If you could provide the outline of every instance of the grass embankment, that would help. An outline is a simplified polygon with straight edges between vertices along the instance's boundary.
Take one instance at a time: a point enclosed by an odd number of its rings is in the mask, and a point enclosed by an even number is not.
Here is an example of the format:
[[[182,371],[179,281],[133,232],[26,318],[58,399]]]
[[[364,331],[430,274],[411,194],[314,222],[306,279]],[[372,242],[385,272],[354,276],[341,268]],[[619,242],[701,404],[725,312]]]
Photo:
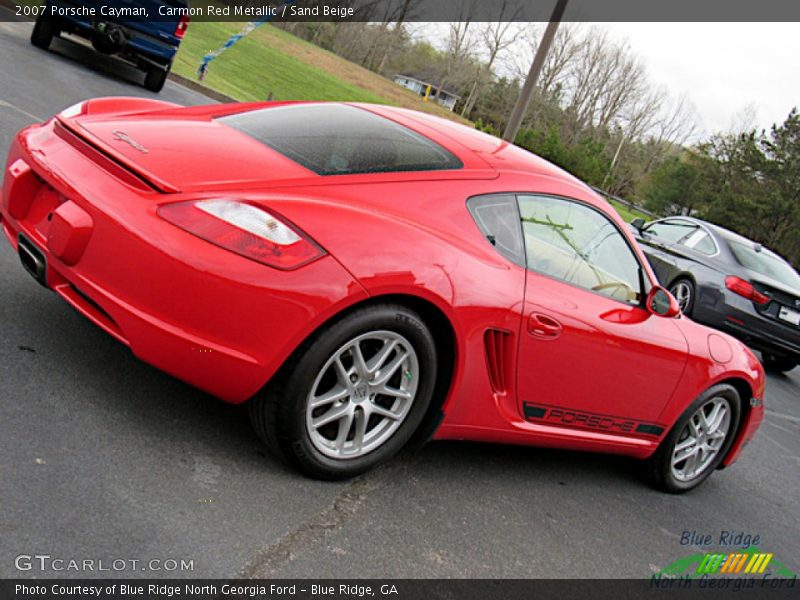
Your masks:
[[[469,123],[432,101],[426,101],[388,79],[270,25],[263,25],[212,61],[203,84],[238,100],[247,101],[266,100],[271,93],[274,100],[320,100],[369,102],[393,105],[420,110],[462,122]],[[196,81],[197,68],[205,54],[220,47],[231,35],[238,32],[244,25],[240,23],[192,22],[174,63],[173,70],[182,76]]]
[[[626,206],[613,200],[609,199],[610,203],[622,217],[626,222],[630,222],[636,218],[642,218],[648,221],[654,218],[642,213],[638,212],[634,209],[630,209]]]

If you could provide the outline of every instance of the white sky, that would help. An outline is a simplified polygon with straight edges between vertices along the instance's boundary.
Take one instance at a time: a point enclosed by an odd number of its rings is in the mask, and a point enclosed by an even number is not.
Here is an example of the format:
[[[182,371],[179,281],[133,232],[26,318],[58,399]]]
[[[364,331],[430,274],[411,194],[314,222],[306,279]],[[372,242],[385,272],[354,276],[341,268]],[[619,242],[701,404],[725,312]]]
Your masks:
[[[673,97],[684,95],[693,105],[698,116],[698,126],[707,133],[738,127],[742,123],[743,113],[749,108],[754,111],[752,122],[745,124],[765,128],[775,122],[782,123],[793,106],[800,106],[800,23],[598,23],[619,40],[627,39],[633,51],[642,60],[653,83],[665,86]]]
[[[665,88],[673,101],[682,96],[691,104],[697,117],[696,139],[701,139],[712,133],[747,127],[765,128],[784,121],[792,107],[800,106],[800,23],[586,23],[581,26],[604,28],[619,41],[627,40],[633,53],[642,61],[653,85]],[[430,24],[418,23],[415,28],[416,35],[428,38],[440,48],[446,43],[447,25],[442,23]]]

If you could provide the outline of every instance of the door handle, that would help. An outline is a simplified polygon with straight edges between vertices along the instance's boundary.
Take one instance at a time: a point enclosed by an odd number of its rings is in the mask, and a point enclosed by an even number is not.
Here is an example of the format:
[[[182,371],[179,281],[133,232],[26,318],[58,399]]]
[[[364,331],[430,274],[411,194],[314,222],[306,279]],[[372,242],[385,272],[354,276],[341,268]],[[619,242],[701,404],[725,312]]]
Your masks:
[[[528,332],[535,337],[546,339],[554,339],[560,336],[563,330],[562,325],[555,319],[545,314],[534,312],[529,316],[528,323]]]

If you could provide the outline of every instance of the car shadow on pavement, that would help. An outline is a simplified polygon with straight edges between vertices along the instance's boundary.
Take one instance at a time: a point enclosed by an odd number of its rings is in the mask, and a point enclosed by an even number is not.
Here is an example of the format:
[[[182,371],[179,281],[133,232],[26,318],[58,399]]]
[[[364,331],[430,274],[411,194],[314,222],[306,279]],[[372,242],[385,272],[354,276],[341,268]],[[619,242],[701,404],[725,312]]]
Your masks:
[[[480,479],[484,477],[535,480],[537,484],[551,486],[570,486],[578,483],[581,487],[601,486],[614,488],[637,487],[648,487],[639,474],[641,463],[628,457],[530,446],[495,444],[458,441],[434,441],[405,459],[414,464],[414,470],[429,470],[450,479]]]

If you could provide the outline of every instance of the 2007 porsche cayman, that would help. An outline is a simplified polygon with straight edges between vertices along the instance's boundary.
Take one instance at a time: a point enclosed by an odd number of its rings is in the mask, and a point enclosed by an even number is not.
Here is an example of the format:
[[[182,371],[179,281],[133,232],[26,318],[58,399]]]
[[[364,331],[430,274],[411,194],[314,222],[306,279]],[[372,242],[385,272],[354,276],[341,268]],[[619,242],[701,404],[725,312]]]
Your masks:
[[[529,152],[463,126],[413,111],[380,106],[321,103],[253,103],[184,108],[150,99],[100,98],[73,106],[46,122],[23,130],[12,144],[3,182],[2,228],[28,272],[145,361],[230,403],[248,403],[253,426],[270,448],[308,474],[328,479],[355,475],[389,458],[405,446],[435,439],[471,439],[623,454],[646,460],[646,473],[662,488],[675,493],[693,488],[716,469],[732,463],[763,420],[764,375],[757,359],[739,341],[684,319],[674,299],[660,286],[624,224],[609,205],[579,181]]]

